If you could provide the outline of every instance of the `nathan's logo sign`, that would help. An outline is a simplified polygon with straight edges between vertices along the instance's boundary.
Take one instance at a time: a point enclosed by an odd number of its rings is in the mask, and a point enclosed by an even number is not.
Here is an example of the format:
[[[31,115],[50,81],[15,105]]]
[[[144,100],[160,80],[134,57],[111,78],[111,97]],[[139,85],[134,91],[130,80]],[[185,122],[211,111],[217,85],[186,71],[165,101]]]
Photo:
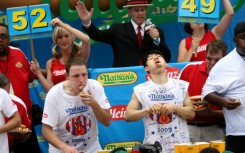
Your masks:
[[[138,78],[137,74],[135,72],[131,71],[127,71],[123,72],[114,72],[104,73],[100,74],[97,78],[97,82],[98,81],[104,86],[122,85],[127,84],[132,84],[136,82]]]
[[[112,120],[124,120],[126,109],[127,106],[125,105],[118,105],[116,106],[112,106],[110,109],[110,113]]]
[[[28,84],[29,88],[34,88],[38,86],[38,82],[39,81],[35,80],[34,81]]]
[[[47,93],[45,92],[40,92],[39,95],[40,99],[45,100],[46,96]]]
[[[38,142],[45,142],[46,141],[42,135],[37,135]]]
[[[112,150],[116,148],[121,147],[128,149],[130,149],[134,147],[136,145],[141,143],[137,141],[133,141],[131,142],[127,142],[113,143],[107,144],[104,148],[104,150]]]

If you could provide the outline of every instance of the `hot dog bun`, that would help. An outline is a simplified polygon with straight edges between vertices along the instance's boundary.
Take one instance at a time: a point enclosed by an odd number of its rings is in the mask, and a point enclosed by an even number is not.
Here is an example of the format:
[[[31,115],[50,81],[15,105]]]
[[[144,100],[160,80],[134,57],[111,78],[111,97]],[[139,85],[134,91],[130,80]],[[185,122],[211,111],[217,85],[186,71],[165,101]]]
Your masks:
[[[191,96],[190,98],[193,104],[193,106],[195,111],[200,111],[206,109],[207,105],[207,103],[202,103],[201,96],[199,95],[195,96]]]
[[[193,103],[197,102],[201,102],[201,96],[199,95],[195,96],[190,96],[190,98]]]
[[[10,132],[15,133],[24,133],[33,132],[25,126],[26,125],[20,124],[20,126],[10,131]]]
[[[194,110],[196,111],[200,111],[206,109],[207,105],[205,104],[194,104],[196,105],[192,105],[194,106]]]

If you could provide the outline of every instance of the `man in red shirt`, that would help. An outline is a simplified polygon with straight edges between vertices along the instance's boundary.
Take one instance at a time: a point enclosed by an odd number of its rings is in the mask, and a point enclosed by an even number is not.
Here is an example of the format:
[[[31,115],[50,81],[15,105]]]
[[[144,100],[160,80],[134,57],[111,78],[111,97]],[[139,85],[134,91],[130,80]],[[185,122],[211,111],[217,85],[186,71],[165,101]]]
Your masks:
[[[32,102],[30,98],[29,89],[28,83],[32,82],[35,78],[36,76],[31,72],[30,68],[30,64],[23,52],[19,49],[11,46],[9,46],[10,42],[10,37],[8,32],[8,28],[5,24],[1,23],[0,24],[0,73],[2,73],[6,75],[9,79],[11,83],[13,94],[17,96],[23,101],[24,101],[27,108],[27,113],[31,120],[32,112]],[[21,150],[20,148],[17,148],[18,152],[25,152],[27,148],[31,151],[32,148],[36,148],[32,151],[38,153],[38,151],[39,147],[37,143],[36,147],[33,147],[34,142],[38,142],[34,131],[33,133],[33,137],[31,137],[30,144],[24,145],[24,143],[23,143],[19,146],[25,150]],[[26,143],[29,141],[25,142]]]
[[[190,83],[188,91],[190,96],[201,96],[202,89],[210,72],[213,67],[220,59],[226,55],[227,45],[221,40],[214,40],[207,45],[207,50],[206,61],[190,64],[185,67],[182,71],[180,75],[180,79],[187,81]],[[224,134],[222,129],[220,126],[224,121],[223,112],[220,108],[214,105],[209,105],[203,110],[196,110],[195,117],[193,120],[188,120],[188,125],[190,136],[191,143],[192,142],[208,141],[207,142],[214,140],[224,140]]]
[[[36,76],[32,73],[30,69],[30,65],[26,57],[22,51],[18,48],[13,47],[9,46],[10,42],[10,37],[8,34],[8,28],[4,24],[0,24],[0,73],[4,74],[10,79],[14,94],[24,101],[27,107],[29,117],[31,115],[32,101],[31,101],[29,93],[29,88],[28,83],[33,81],[34,80]]]

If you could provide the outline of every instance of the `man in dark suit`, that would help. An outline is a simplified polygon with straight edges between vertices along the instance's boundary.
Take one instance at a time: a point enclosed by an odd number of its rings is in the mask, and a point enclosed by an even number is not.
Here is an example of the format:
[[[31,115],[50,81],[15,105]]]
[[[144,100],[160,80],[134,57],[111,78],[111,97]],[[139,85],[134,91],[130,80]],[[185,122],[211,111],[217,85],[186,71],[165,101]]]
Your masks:
[[[128,13],[131,17],[131,21],[124,23],[116,23],[112,24],[110,28],[105,30],[100,30],[91,22],[91,18],[93,13],[93,7],[90,12],[86,8],[82,1],[78,1],[76,8],[81,19],[83,23],[83,28],[87,33],[93,40],[106,43],[111,45],[113,49],[114,55],[113,67],[121,67],[134,66],[141,65],[141,60],[145,53],[151,50],[158,50],[162,52],[166,58],[166,62],[169,62],[171,58],[171,53],[165,42],[164,34],[162,29],[156,28],[151,28],[147,31],[145,31],[145,23],[147,11],[147,7],[153,5],[148,3],[148,0],[129,0],[127,4],[124,8],[128,8]],[[141,29],[138,30],[139,26]],[[138,38],[141,37],[141,40]]]

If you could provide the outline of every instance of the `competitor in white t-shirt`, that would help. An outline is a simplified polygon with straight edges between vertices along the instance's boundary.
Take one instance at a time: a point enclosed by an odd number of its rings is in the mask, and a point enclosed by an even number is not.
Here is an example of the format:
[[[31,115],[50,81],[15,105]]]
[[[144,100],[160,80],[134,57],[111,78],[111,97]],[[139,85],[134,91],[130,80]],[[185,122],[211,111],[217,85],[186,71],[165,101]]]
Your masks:
[[[151,79],[144,83],[137,85],[134,89],[131,100],[128,105],[125,116],[125,121],[136,121],[143,118],[145,128],[145,132],[144,143],[149,144],[153,144],[157,141],[159,141],[162,147],[162,153],[174,153],[174,143],[182,143],[189,142],[189,134],[186,119],[192,119],[195,114],[193,108],[192,103],[189,97],[187,89],[189,84],[186,82],[181,80],[173,79],[168,78],[166,72],[166,67],[167,65],[161,52],[154,50],[149,52],[143,60],[144,67],[147,72],[151,75]]]
[[[202,91],[202,98],[207,101],[211,103],[219,106],[223,108],[226,125],[226,150],[231,151],[237,153],[245,153],[245,22],[241,22],[236,25],[234,32],[234,39],[236,46],[236,48],[223,58],[213,67],[205,84]]]
[[[104,92],[103,86],[98,82],[96,80],[88,79],[88,75],[87,66],[86,62],[79,58],[73,58],[66,64],[67,80],[56,85],[50,89],[46,97],[42,122],[43,123],[42,132],[44,137],[49,143],[49,153],[61,153],[59,152],[72,153],[82,152],[89,153],[97,153],[97,151],[101,149],[98,139],[98,133],[97,120],[106,126],[109,126],[111,119],[109,111],[110,105]]]
[[[29,118],[27,113],[27,109],[25,103],[18,97],[13,94],[10,93],[12,88],[10,81],[6,75],[0,73],[0,88],[4,89],[7,93],[9,93],[10,98],[15,106],[17,107],[19,116],[20,116],[22,126],[23,125],[27,127],[25,128],[30,128],[31,126],[31,122]],[[15,150],[15,145],[19,143],[19,142],[23,142],[26,141],[27,137],[28,139],[30,135],[29,131],[28,133],[15,133],[9,132],[8,134],[8,138],[9,148],[10,152],[12,152],[14,148]],[[8,122],[10,118],[5,118],[5,122]],[[13,110],[15,110],[14,108]]]
[[[9,153],[8,142],[7,132],[19,126],[21,122],[21,120],[16,106],[11,100],[9,95],[6,91],[1,88],[0,89],[0,153]],[[10,119],[6,124],[5,122],[5,117],[10,118]]]

